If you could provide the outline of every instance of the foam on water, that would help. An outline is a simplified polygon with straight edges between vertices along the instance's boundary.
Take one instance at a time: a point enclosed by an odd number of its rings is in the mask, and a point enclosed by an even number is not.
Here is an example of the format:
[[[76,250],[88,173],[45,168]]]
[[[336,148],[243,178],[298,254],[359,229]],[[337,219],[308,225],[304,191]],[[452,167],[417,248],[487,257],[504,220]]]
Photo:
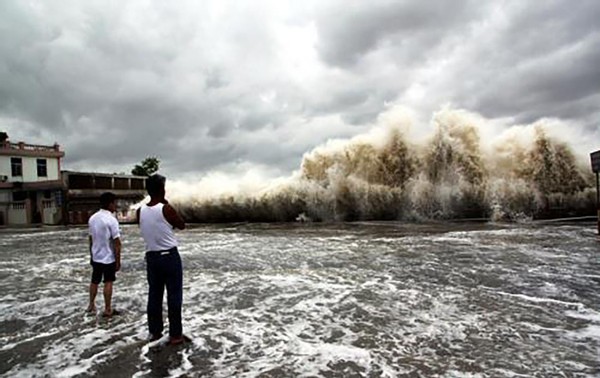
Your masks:
[[[470,377],[503,376],[595,375],[599,373],[600,327],[599,247],[592,225],[524,225],[363,223],[330,225],[244,225],[195,227],[179,234],[184,265],[184,330],[193,342],[176,347],[165,346],[166,338],[152,343],[146,343],[145,296],[147,292],[141,239],[136,227],[124,227],[123,265],[116,282],[114,304],[125,313],[110,320],[84,314],[90,273],[84,228],[26,234],[25,239],[4,230],[1,241],[0,288],[3,294],[0,311],[0,374],[7,376],[153,376],[270,377],[353,376],[392,377],[403,375]]]

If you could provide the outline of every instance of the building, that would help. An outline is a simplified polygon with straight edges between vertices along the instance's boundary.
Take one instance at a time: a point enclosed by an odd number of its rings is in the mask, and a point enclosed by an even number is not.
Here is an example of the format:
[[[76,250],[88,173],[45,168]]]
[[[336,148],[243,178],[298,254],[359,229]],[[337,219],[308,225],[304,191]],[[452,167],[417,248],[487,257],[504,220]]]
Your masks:
[[[8,141],[6,133],[1,133],[0,143],[0,225],[57,224],[62,223],[62,210],[63,182],[61,178],[61,158],[65,156],[58,143],[50,146],[27,144],[23,142],[13,143]]]
[[[123,222],[133,221],[133,215],[130,206],[137,203],[145,197],[145,177],[140,176],[100,173],[92,173],[68,171],[61,171],[61,159],[65,155],[58,144],[49,146],[28,144],[23,142],[13,143],[9,141],[6,133],[0,131],[0,226],[16,226],[38,224],[56,225],[61,224],[86,224],[89,218],[99,207],[99,198],[102,193],[109,191],[114,193],[118,200],[118,219]]]
[[[99,209],[99,198],[102,193],[108,191],[114,193],[117,197],[117,203],[118,207],[117,216],[120,222],[130,222],[134,220],[135,213],[130,210],[131,206],[141,201],[146,196],[145,183],[146,176],[138,176],[101,173],[93,173],[66,171],[62,171],[63,186],[65,189],[64,195],[65,201],[63,208],[63,217],[66,224],[85,224],[91,215]]]

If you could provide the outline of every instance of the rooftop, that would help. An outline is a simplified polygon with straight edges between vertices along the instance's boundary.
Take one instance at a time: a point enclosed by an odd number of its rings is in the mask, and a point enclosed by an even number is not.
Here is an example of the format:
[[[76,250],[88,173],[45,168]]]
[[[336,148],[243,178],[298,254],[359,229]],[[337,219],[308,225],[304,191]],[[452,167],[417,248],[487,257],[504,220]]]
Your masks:
[[[50,146],[46,145],[27,144],[22,142],[13,143],[9,141],[0,142],[0,155],[29,156],[58,157],[64,157],[64,152],[60,150],[60,146],[56,143]]]

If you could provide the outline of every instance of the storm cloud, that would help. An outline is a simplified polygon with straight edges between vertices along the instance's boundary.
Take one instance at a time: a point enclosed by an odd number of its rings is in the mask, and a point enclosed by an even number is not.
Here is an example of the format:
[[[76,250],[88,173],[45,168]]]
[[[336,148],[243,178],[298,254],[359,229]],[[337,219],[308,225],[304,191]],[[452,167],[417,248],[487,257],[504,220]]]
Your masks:
[[[298,168],[303,153],[332,138],[346,138],[365,131],[391,103],[409,107],[425,119],[445,104],[470,110],[490,119],[506,119],[526,123],[553,116],[597,135],[600,112],[600,4],[596,1],[499,2],[485,1],[431,2],[401,1],[195,1],[164,2],[152,1],[105,2],[101,1],[6,1],[0,2],[0,126],[15,141],[48,144],[59,142],[66,152],[64,168],[91,171],[127,172],[147,155],[158,155],[167,174],[183,177],[217,171],[235,171],[253,165],[282,176]]]

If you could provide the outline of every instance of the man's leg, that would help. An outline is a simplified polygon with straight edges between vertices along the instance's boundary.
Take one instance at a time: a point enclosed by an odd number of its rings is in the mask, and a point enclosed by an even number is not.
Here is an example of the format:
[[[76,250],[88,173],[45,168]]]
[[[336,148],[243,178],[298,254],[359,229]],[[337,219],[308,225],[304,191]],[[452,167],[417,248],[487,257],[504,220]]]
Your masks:
[[[112,314],[112,309],[111,305],[112,297],[113,286],[113,282],[105,282],[103,291],[104,297],[105,306],[104,313],[105,316],[111,316]]]
[[[168,257],[168,264],[164,264],[168,269],[168,277],[166,282],[167,290],[168,313],[170,342],[175,344],[178,343],[183,342],[182,325],[181,315],[182,309],[182,266],[181,259],[178,252],[172,252]]]
[[[95,300],[97,293],[99,284],[102,278],[102,271],[101,267],[98,263],[92,262],[92,268],[93,268],[91,281],[89,289],[89,302],[87,310],[89,312],[96,312]]]
[[[162,306],[165,284],[161,266],[162,262],[160,256],[156,257],[152,256],[146,258],[147,270],[147,276],[149,288],[148,295],[147,312],[149,332],[154,340],[161,337],[163,331]]]
[[[95,300],[97,293],[98,288],[98,284],[96,284],[92,282],[91,284],[90,282],[89,293],[89,303],[88,307],[86,311],[90,312],[94,312],[96,311]]]
[[[108,317],[113,316],[114,312],[112,308],[112,303],[113,283],[116,279],[116,263],[113,263],[107,264],[99,264],[100,267],[101,265],[104,284],[103,292],[104,296],[105,310],[104,308],[103,316]]]

